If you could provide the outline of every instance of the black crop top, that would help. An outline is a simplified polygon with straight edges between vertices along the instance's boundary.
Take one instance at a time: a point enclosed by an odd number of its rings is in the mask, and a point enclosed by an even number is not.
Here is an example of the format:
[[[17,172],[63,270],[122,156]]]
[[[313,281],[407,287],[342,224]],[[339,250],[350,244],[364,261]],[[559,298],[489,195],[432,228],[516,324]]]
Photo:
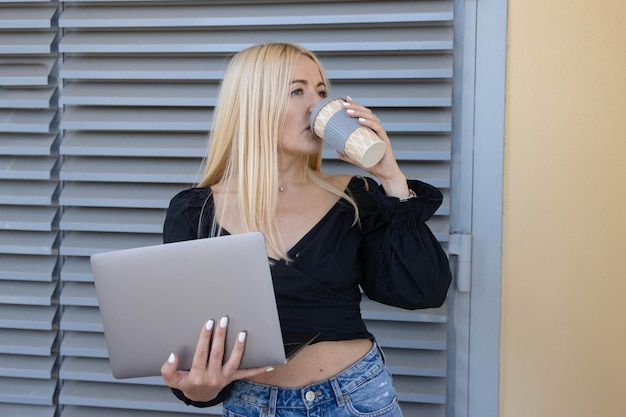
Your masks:
[[[270,263],[282,332],[288,338],[289,334],[321,332],[317,342],[372,338],[361,317],[359,286],[369,298],[382,303],[407,309],[438,307],[444,302],[451,278],[447,256],[426,224],[443,200],[439,190],[425,183],[414,180],[408,180],[409,187],[418,197],[403,201],[385,195],[383,188],[370,178],[352,177],[345,192],[353,198],[359,209],[359,221],[355,224],[353,207],[344,199],[340,199],[329,211],[288,253],[292,261],[275,261]],[[165,243],[208,237],[214,214],[213,198],[210,188],[192,188],[180,192],[171,200],[164,225],[163,239]],[[229,385],[213,401],[197,402],[187,399],[180,390],[172,389],[175,395],[189,405],[205,407],[221,403],[231,390]]]
[[[287,263],[283,260],[273,262],[271,266],[281,325],[284,335],[322,332],[317,341],[332,341],[365,338],[373,338],[366,328],[360,313],[360,286],[369,298],[382,303],[407,309],[414,309],[440,306],[444,301],[450,281],[450,272],[446,255],[425,223],[441,204],[442,196],[436,188],[418,181],[409,181],[409,185],[418,197],[401,202],[396,198],[385,196],[382,188],[372,179],[353,176],[346,190],[359,206],[359,222],[354,225],[354,210],[346,200],[340,199],[329,211],[288,253],[293,261]],[[210,188],[192,188],[181,192],[171,200],[164,226],[164,243],[207,237],[211,226],[214,207]]]

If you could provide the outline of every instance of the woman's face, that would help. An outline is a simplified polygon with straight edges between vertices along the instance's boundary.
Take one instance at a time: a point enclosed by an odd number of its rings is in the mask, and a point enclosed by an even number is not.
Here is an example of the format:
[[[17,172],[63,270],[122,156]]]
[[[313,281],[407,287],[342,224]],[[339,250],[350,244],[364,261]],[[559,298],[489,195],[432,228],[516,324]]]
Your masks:
[[[309,121],[311,112],[317,103],[327,96],[327,87],[323,80],[320,70],[316,63],[302,54],[296,61],[292,79],[285,123],[280,133],[279,142],[279,150],[284,155],[290,154],[300,156],[312,155],[321,151],[322,144],[320,139],[316,138],[310,129]]]

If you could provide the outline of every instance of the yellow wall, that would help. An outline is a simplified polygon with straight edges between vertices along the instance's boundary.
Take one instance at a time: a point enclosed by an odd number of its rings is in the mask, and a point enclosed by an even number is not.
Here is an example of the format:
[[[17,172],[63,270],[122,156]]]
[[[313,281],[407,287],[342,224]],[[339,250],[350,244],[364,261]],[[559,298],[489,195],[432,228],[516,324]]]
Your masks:
[[[506,106],[502,316],[501,345],[500,417],[625,417],[626,411],[626,0],[509,0]]]

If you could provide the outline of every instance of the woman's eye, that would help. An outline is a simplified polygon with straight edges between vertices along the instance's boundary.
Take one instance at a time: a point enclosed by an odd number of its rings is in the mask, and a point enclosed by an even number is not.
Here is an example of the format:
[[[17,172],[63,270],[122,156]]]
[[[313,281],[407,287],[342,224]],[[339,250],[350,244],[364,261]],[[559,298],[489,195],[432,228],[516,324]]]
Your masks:
[[[319,91],[318,94],[320,97],[325,98],[327,97],[327,92],[325,91]]]
[[[296,89],[291,92],[292,95],[301,95],[303,94],[303,90],[301,89]]]

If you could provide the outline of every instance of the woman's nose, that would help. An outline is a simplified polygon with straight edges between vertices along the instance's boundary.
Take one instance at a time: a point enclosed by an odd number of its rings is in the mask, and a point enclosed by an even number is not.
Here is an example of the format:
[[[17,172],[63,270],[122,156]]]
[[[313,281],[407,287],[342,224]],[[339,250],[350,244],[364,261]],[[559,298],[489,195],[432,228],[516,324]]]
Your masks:
[[[309,99],[309,113],[311,113],[315,107],[319,102],[323,100],[323,97],[316,93],[311,95],[312,98]]]

